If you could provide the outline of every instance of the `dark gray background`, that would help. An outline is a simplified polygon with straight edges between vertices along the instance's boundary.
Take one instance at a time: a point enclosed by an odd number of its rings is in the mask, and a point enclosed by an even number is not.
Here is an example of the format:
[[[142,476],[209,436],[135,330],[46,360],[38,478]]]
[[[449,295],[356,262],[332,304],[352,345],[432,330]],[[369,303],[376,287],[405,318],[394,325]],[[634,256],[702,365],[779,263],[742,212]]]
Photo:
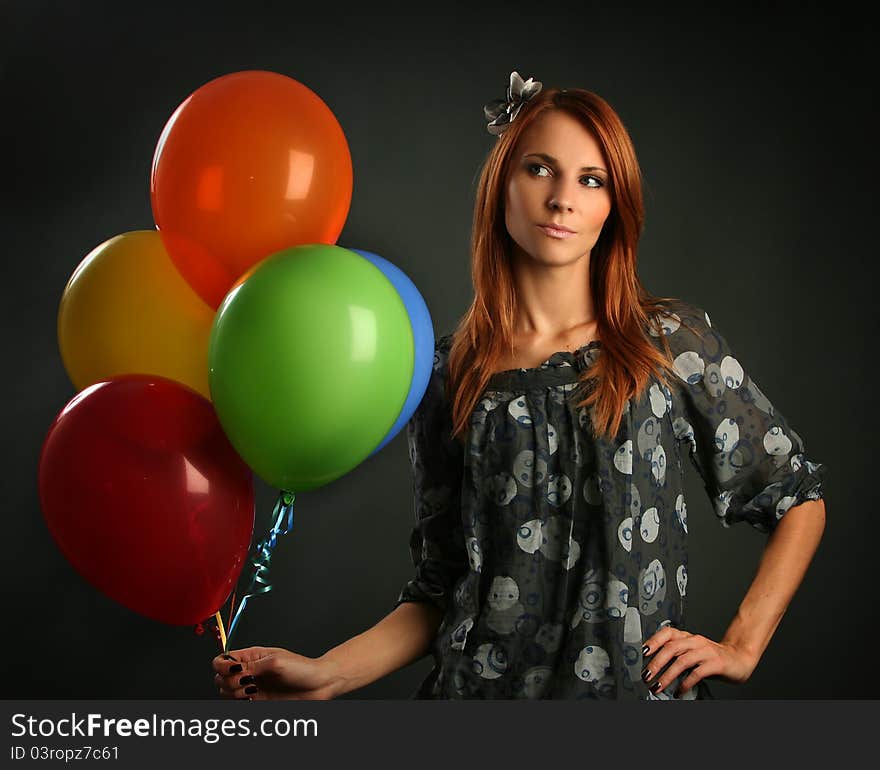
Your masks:
[[[47,429],[75,391],[63,368],[56,337],[57,307],[69,276],[88,251],[114,234],[153,227],[149,196],[150,159],[163,124],[183,98],[215,76],[245,69],[271,69],[305,82],[331,107],[346,132],[354,164],[353,202],[339,245],[372,250],[399,265],[419,287],[431,311],[437,335],[450,331],[472,297],[468,250],[476,174],[492,142],[480,108],[503,95],[511,68],[551,85],[591,88],[614,105],[632,135],[646,180],[646,228],[640,250],[640,276],[652,292],[683,297],[707,309],[746,368],[804,438],[810,459],[828,464],[827,528],[817,556],[758,668],[746,685],[709,684],[719,698],[874,698],[879,677],[871,649],[876,625],[874,582],[876,408],[873,402],[875,317],[874,156],[872,24],[845,5],[752,7],[742,4],[696,16],[665,3],[643,8],[610,4],[467,3],[438,9],[279,2],[57,3],[0,1],[3,176],[0,213],[5,249],[2,315],[4,365],[3,536],[3,698],[214,698],[209,662],[217,650],[211,637],[147,620],[105,598],[72,570],[49,536],[38,504],[37,463]],[[295,530],[280,542],[273,565],[274,592],[250,602],[235,644],[264,644],[316,655],[371,626],[388,612],[412,571],[407,542],[413,514],[406,438],[401,432],[377,455],[329,486],[298,495]],[[756,569],[765,537],[745,525],[722,530],[695,472],[688,466],[690,547],[688,629],[719,640]],[[427,658],[347,697],[407,698],[431,667]],[[277,491],[258,481],[257,534],[265,532]],[[332,359],[314,362],[332,372]]]

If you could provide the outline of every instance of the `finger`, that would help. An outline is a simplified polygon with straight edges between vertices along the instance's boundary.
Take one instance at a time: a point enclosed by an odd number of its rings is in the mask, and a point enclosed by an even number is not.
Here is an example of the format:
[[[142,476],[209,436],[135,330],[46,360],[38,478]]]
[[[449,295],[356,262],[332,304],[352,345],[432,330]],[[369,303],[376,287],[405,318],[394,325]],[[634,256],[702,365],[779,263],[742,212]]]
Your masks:
[[[223,677],[218,674],[215,674],[213,680],[214,685],[217,689],[218,693],[221,697],[231,697],[231,693],[229,688],[225,686],[225,681]]]
[[[256,678],[253,674],[246,674],[232,677],[224,686],[228,687],[231,691],[234,698],[253,698],[260,693],[261,689]]]
[[[693,668],[680,682],[679,688],[675,697],[679,697],[683,694],[697,685],[701,681],[705,679],[710,675],[707,669],[707,664],[702,664]]]
[[[213,681],[219,692],[223,697],[235,698],[244,694],[242,689],[252,683],[253,677],[249,677],[238,674],[231,676],[224,676],[218,673],[214,675]],[[241,684],[241,679],[245,679],[245,683]]]
[[[223,679],[222,686],[234,697],[252,697],[256,692],[245,692],[245,690],[259,684],[258,679],[272,670],[272,657],[264,655],[264,648],[248,648],[234,653],[238,653],[226,661],[222,655],[215,658],[215,669],[218,675]],[[233,659],[238,658],[238,663]]]
[[[685,669],[663,686],[663,689],[666,690],[675,685],[675,689],[672,694],[672,698],[682,698],[690,688],[689,686],[685,686],[684,683],[685,678],[694,670],[694,667],[690,667]]]
[[[705,657],[698,648],[678,655],[665,671],[664,671],[650,683],[651,690],[656,693],[668,687],[682,672],[699,664]]]
[[[229,675],[258,675],[264,673],[272,656],[265,653],[264,648],[255,647],[239,651],[233,651],[235,654],[235,659],[228,661],[226,670]]]
[[[212,666],[214,669],[219,671],[230,664],[239,663],[244,661],[246,650],[242,649],[243,650],[231,650],[228,652],[221,653],[212,659]],[[261,648],[251,648],[252,650]]]
[[[228,662],[225,671],[220,671],[228,677],[233,677],[237,678],[249,676],[258,678],[272,675],[277,659],[272,654],[268,655],[260,654],[259,657],[251,659],[249,655],[240,656],[240,660],[238,663]],[[255,650],[262,652],[262,648],[250,648],[249,652]]]
[[[645,641],[643,648],[643,656],[647,657],[655,654],[657,650],[671,640],[680,637],[687,637],[692,635],[688,632],[669,625],[660,629]]]
[[[246,675],[253,672],[254,663],[244,660],[237,662],[233,660],[222,660],[215,666],[215,670],[223,676],[228,678],[231,677]]]
[[[691,634],[685,637],[681,636],[664,644],[647,663],[642,673],[643,679],[650,685],[654,684],[661,672],[667,682],[671,680],[667,673],[664,669],[674,657],[681,655],[687,651],[695,648],[697,642]]]
[[[215,674],[214,682],[217,687],[219,692],[225,697],[236,698],[246,694],[244,692],[245,687],[249,687],[252,682],[246,682],[245,686],[240,684],[241,679],[243,678],[241,674],[237,674],[230,676],[224,676],[220,674]]]
[[[233,656],[226,654],[222,654],[212,658],[212,669],[217,672],[224,673],[232,666],[237,665],[241,665],[241,661]]]

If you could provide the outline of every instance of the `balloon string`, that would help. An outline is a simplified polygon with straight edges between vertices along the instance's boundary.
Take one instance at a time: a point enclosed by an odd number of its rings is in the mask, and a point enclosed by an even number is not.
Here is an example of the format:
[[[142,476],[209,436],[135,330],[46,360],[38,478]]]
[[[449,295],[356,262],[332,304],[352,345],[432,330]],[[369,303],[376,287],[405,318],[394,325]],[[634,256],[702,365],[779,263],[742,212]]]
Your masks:
[[[221,648],[225,653],[226,650],[226,636],[223,622],[222,617],[219,611],[215,613],[215,617],[220,636]]]
[[[226,624],[227,626],[231,626],[236,597],[236,587],[233,587],[228,613]]]
[[[293,523],[295,493],[287,491],[281,491],[272,514],[274,522],[266,537],[256,546],[256,552],[252,559],[255,570],[248,588],[242,597],[228,631],[224,648],[224,652],[228,652],[230,640],[238,624],[241,615],[249,599],[253,596],[269,592],[273,588],[269,576],[269,567],[278,536],[286,534],[291,530]],[[282,530],[281,526],[285,516],[287,520],[286,525]]]

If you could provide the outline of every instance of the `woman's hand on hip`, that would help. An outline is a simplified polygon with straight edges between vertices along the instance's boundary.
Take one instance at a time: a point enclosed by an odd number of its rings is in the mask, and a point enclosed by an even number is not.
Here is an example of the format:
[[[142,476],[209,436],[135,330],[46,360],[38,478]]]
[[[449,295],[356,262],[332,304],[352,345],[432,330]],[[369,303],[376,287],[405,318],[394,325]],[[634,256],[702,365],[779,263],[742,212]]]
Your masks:
[[[675,697],[679,697],[692,688],[700,681],[710,677],[733,683],[743,683],[750,677],[758,662],[753,654],[726,642],[719,643],[699,634],[695,634],[670,626],[665,626],[645,641],[648,652],[642,651],[647,664],[641,675],[653,692],[660,692],[685,671],[689,672],[681,681]]]

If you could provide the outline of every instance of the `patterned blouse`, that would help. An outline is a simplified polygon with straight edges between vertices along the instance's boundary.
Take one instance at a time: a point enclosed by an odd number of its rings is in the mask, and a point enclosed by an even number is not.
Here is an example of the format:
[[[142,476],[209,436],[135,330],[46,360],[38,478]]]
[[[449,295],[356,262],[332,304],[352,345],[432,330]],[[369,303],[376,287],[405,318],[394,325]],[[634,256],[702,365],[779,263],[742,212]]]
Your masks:
[[[584,395],[577,378],[601,353],[601,341],[593,341],[572,352],[557,352],[539,366],[495,373],[472,414],[466,449],[451,436],[451,410],[444,393],[451,334],[437,339],[432,374],[422,401],[406,427],[413,477],[415,524],[409,542],[416,574],[403,588],[394,607],[405,601],[431,601],[445,613],[432,647],[434,667],[413,698],[673,699],[684,673],[655,695],[641,679],[643,642],[665,624],[684,629],[687,582],[687,508],[683,492],[683,454],[688,456],[701,476],[722,527],[742,521],[769,534],[787,510],[808,499],[820,499],[827,466],[806,459],[804,441],[753,381],[703,309],[688,305],[660,316],[677,375],[670,391],[657,380],[629,402],[615,440],[596,438],[585,409],[574,406]],[[711,697],[704,680],[680,697],[687,699]],[[683,320],[704,333],[702,339],[684,325]],[[662,350],[657,329],[648,336]]]

